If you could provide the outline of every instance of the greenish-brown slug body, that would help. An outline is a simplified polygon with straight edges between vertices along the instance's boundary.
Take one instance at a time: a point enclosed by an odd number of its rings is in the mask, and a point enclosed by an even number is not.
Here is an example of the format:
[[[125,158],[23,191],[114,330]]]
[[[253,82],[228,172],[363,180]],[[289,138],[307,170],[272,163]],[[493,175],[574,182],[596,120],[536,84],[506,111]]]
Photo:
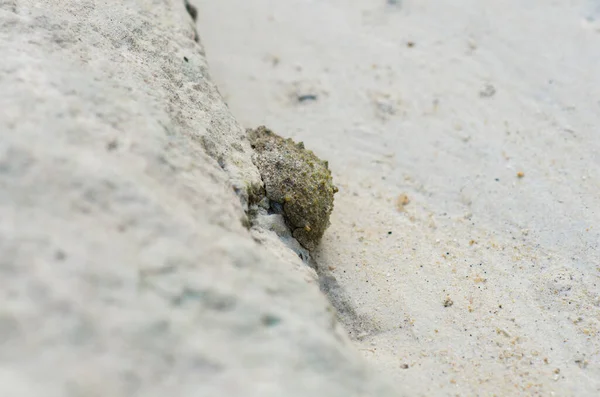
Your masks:
[[[260,172],[265,186],[266,196],[270,200],[272,209],[283,213],[285,219],[292,231],[293,236],[308,250],[314,250],[318,244],[329,224],[329,220],[333,207],[334,194],[339,190],[333,185],[331,173],[328,167],[328,163],[319,159],[312,151],[305,149],[302,142],[296,143],[291,139],[284,139],[262,125],[256,129],[247,129],[248,138],[255,152],[253,160]]]

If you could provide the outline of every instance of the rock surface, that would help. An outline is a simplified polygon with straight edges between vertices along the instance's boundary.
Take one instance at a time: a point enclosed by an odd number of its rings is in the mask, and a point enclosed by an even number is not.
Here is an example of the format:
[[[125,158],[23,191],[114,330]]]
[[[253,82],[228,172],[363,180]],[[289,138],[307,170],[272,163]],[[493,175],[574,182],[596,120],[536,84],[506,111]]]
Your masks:
[[[183,0],[76,1],[58,0],[0,0],[0,107],[0,299],[0,395],[7,396],[317,396],[386,396],[395,394],[365,366],[346,339],[327,300],[319,293],[314,271],[307,267],[270,232],[259,230],[248,231],[245,211],[249,195],[262,184],[244,134],[208,77],[204,53]]]

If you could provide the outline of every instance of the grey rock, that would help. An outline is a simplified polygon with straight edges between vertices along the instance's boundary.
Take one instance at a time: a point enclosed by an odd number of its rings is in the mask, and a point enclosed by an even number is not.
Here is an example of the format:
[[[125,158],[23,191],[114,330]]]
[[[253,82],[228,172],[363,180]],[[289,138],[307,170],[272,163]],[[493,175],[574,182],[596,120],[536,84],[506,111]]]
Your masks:
[[[265,231],[244,228],[248,203],[262,183],[243,130],[236,122],[209,79],[204,53],[184,1],[0,0],[0,7],[0,263],[0,395],[25,397],[134,396],[390,396],[394,393],[357,357],[326,299],[319,292],[313,273],[295,254]]]

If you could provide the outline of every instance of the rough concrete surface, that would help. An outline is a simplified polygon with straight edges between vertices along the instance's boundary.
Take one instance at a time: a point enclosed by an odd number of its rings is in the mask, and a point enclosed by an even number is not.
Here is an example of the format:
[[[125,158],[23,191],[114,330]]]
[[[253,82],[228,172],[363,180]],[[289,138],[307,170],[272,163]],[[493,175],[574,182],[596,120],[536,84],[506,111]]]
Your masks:
[[[68,0],[0,0],[0,379],[0,396],[315,396],[382,396],[395,395],[362,361],[336,321],[334,311],[319,290],[315,274],[269,230],[246,230],[248,193],[262,184],[243,130],[236,122],[209,78],[203,50],[183,0],[72,1]]]

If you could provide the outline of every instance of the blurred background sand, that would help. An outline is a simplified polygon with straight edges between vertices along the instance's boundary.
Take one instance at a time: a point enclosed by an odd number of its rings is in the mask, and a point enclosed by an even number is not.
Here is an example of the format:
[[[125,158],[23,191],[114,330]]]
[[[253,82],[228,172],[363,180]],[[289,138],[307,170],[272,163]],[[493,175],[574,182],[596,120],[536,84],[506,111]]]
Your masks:
[[[367,325],[348,329],[363,355],[410,395],[599,395],[600,391],[600,221],[600,2],[596,0],[561,1],[473,0],[439,1],[397,0],[196,0],[199,31],[207,51],[212,77],[238,120],[247,128],[264,124],[281,135],[300,141],[328,161],[339,189],[331,224],[315,257],[320,267],[334,274]]]

